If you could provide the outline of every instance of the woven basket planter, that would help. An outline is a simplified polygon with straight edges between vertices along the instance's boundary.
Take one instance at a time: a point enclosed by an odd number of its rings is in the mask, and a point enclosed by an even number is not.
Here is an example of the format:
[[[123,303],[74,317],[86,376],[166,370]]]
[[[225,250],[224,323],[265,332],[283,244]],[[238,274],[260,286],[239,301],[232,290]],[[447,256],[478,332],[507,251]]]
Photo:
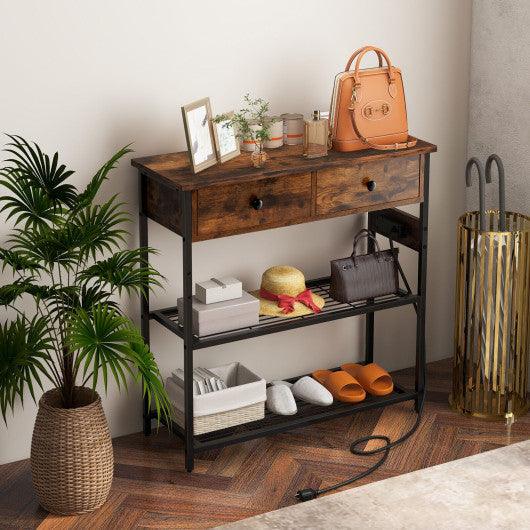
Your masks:
[[[113,450],[110,434],[99,395],[88,388],[76,388],[76,399],[80,405],[76,408],[66,409],[61,407],[60,395],[57,389],[46,392],[39,401],[39,408],[33,433],[31,452],[31,467],[33,483],[41,506],[52,513],[66,515],[86,513],[95,510],[105,502],[109,493],[113,477]]]

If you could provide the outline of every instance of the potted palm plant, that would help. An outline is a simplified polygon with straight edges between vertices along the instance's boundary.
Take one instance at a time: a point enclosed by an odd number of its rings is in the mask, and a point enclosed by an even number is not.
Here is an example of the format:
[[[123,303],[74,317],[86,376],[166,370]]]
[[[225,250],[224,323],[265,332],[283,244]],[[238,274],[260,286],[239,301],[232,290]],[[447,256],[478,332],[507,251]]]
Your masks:
[[[113,462],[111,438],[96,386],[101,382],[106,392],[109,378],[113,379],[119,388],[126,388],[131,377],[141,384],[143,393],[154,405],[161,417],[169,417],[171,408],[158,367],[151,352],[137,329],[119,307],[118,298],[123,292],[141,295],[160,282],[160,276],[147,262],[148,248],[123,249],[127,232],[124,227],[128,217],[116,195],[101,203],[95,203],[101,186],[120,159],[131,150],[127,147],[122,148],[96,172],[84,190],[80,191],[68,181],[73,172],[60,165],[57,152],[51,157],[21,137],[9,135],[10,140],[5,150],[10,157],[0,169],[0,184],[9,192],[0,197],[0,209],[15,226],[6,244],[0,247],[0,264],[3,271],[11,273],[11,282],[0,286],[0,305],[8,309],[2,314],[13,317],[0,323],[0,410],[5,422],[8,410],[13,411],[17,400],[23,401],[26,391],[35,402],[38,390],[49,388],[41,397],[32,439],[31,464],[33,482],[41,505],[51,512],[63,514],[83,513],[99,507],[106,499],[112,482]]]

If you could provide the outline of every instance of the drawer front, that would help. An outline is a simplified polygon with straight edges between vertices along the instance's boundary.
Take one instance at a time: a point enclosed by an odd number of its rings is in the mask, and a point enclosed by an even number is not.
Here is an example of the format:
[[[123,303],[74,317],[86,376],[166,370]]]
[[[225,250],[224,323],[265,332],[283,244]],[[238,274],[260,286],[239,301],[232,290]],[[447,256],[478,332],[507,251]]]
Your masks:
[[[269,178],[249,183],[222,185],[198,190],[197,219],[197,229],[198,239],[206,239],[218,237],[266,228],[278,227],[305,221],[309,219],[311,214],[311,173],[283,177]]]
[[[181,200],[178,191],[153,179],[146,179],[145,183],[144,212],[148,217],[176,233],[180,233]]]
[[[353,165],[349,167],[326,169],[318,171],[317,176],[316,203],[316,214],[323,216],[337,214],[342,212],[368,210],[374,207],[401,202],[415,202],[421,197],[422,191],[420,168],[420,160],[418,156],[407,158],[403,157]]]

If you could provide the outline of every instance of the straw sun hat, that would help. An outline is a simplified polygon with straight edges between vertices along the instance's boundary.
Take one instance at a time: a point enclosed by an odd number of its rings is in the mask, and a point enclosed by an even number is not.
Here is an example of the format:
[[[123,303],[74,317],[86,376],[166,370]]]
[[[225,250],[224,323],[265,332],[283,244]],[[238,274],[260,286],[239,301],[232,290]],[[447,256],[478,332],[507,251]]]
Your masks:
[[[295,317],[312,314],[319,312],[325,303],[324,299],[306,288],[304,275],[301,271],[291,266],[282,265],[269,268],[263,273],[260,290],[251,293],[260,299],[260,315],[280,317]]]

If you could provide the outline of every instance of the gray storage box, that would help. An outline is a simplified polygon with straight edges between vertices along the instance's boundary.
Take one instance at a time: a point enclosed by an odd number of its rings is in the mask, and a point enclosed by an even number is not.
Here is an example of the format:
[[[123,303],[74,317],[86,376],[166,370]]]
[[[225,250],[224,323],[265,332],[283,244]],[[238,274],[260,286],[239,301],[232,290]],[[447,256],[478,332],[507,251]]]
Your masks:
[[[242,297],[242,283],[238,279],[227,277],[223,277],[221,278],[211,278],[211,280],[199,283],[196,283],[196,288],[195,290],[197,299],[201,302],[207,304],[217,303],[223,301],[236,299]]]
[[[259,323],[259,300],[247,292],[243,292],[242,297],[234,300],[230,300],[211,304],[205,304],[201,302],[194,296],[192,303],[192,325],[193,333],[198,336],[203,336],[255,325]],[[179,324],[183,324],[183,298],[179,298],[177,302]]]

